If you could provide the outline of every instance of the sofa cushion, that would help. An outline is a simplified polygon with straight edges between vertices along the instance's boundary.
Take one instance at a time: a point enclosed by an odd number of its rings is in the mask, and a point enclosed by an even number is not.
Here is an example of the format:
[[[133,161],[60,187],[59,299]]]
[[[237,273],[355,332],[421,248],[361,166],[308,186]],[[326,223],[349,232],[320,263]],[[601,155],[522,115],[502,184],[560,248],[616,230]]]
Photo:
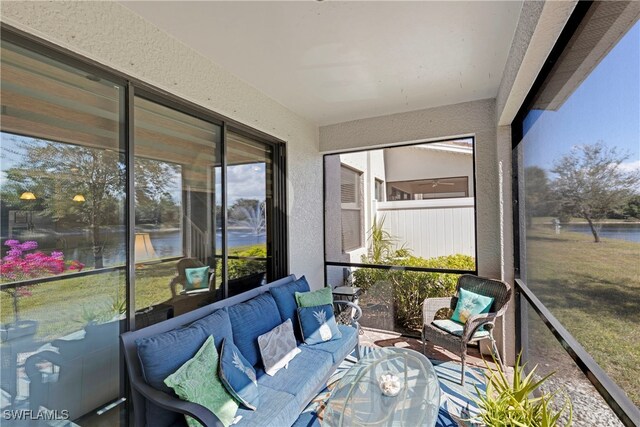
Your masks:
[[[259,386],[260,409],[256,411],[252,411],[241,407],[236,413],[236,417],[243,417],[233,427],[278,427],[289,426],[293,424],[299,416],[300,410],[293,396],[289,393],[272,389],[264,386]]]
[[[341,338],[341,333],[337,326],[332,305],[328,304],[324,305],[311,307],[303,307],[297,309],[304,341],[307,344],[316,344],[332,340],[336,340]]]
[[[289,392],[293,394],[301,409],[313,398],[318,391],[326,382],[329,375],[332,370],[333,360],[330,354],[326,352],[313,350],[311,346],[300,346],[301,351],[289,364],[288,368],[281,370],[274,376],[266,375],[262,369],[257,370],[258,380],[259,385],[268,387],[276,390]]]
[[[202,405],[213,412],[225,426],[231,425],[238,409],[238,404],[228,392],[217,375],[218,361],[219,357],[214,342],[214,337],[210,336],[194,357],[188,361],[175,372],[165,379],[165,384],[172,388],[181,399]],[[199,427],[200,423],[192,417],[185,416],[189,427]]]
[[[326,287],[315,291],[307,292],[295,292],[295,297],[298,307],[310,307],[322,305],[333,304],[333,299],[332,288]]]
[[[265,372],[272,377],[281,369],[287,367],[289,363],[300,351],[297,346],[296,340],[293,331],[291,319],[287,320],[269,332],[258,337],[258,343]]]
[[[259,400],[258,387],[256,373],[253,367],[246,360],[239,351],[232,341],[224,340],[220,357],[219,376],[223,384],[229,392],[240,404],[249,409],[254,410],[258,408]]]
[[[355,347],[358,342],[358,333],[357,329],[346,325],[338,325],[338,329],[340,330],[342,337],[339,339],[312,345],[302,344],[301,347],[326,352],[332,356],[333,363],[335,364],[339,363],[345,359]]]
[[[149,337],[136,339],[136,344],[144,378],[148,384],[157,389],[173,395],[173,391],[163,382],[166,378],[195,355],[207,338],[203,329],[198,326],[192,325],[185,327],[165,332]]]
[[[233,342],[233,334],[228,312],[226,307],[217,310],[210,314],[192,323],[192,326],[200,326],[204,331],[206,336],[214,336],[216,349],[220,353],[223,340],[227,339]]]
[[[294,294],[297,292],[308,292],[310,288],[305,276],[304,276],[297,280],[277,287],[272,287],[269,291],[277,304],[282,323],[283,322],[290,318],[292,320],[294,333],[299,341],[302,341],[299,324],[296,312],[297,304]]]
[[[274,299],[269,292],[265,292],[245,302],[234,305],[228,308],[229,317],[231,322],[233,334],[233,341],[240,351],[250,364],[254,366],[261,362],[257,338],[261,335],[271,330],[282,322],[280,316],[277,306]]]

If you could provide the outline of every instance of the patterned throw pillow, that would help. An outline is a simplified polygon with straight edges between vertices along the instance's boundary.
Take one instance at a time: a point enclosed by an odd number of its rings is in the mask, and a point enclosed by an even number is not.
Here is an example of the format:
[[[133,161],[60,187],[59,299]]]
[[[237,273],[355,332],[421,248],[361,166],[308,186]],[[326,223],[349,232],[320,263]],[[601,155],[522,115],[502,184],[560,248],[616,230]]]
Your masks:
[[[248,409],[255,410],[259,402],[259,394],[256,373],[253,367],[245,358],[231,340],[226,339],[223,341],[220,359],[219,375],[223,384],[229,392],[237,401]]]
[[[288,363],[301,351],[297,346],[291,319],[287,319],[286,321],[269,332],[258,337],[258,343],[266,374],[273,377],[280,369],[288,367]]]
[[[468,318],[474,315],[488,313],[493,303],[494,298],[477,294],[466,290],[460,287],[458,301],[454,312],[451,318],[453,320],[463,324],[467,322]]]
[[[218,355],[214,343],[214,337],[210,336],[193,358],[189,360],[175,372],[167,377],[164,381],[166,385],[172,388],[181,399],[204,406],[213,412],[225,426],[231,425],[239,406],[225,388],[217,375]],[[186,420],[189,427],[200,427],[200,422],[186,415]]]
[[[302,331],[303,338],[305,343],[311,345],[329,341],[331,340],[340,339],[342,335],[335,320],[332,304],[318,306],[298,308],[298,315]]]
[[[333,299],[332,288],[326,287],[319,290],[308,292],[295,292],[295,297],[298,307],[312,307],[329,304],[333,304]]]
[[[209,270],[209,266],[204,266],[206,267],[190,268],[185,269],[186,283],[185,291],[188,291],[208,288]]]

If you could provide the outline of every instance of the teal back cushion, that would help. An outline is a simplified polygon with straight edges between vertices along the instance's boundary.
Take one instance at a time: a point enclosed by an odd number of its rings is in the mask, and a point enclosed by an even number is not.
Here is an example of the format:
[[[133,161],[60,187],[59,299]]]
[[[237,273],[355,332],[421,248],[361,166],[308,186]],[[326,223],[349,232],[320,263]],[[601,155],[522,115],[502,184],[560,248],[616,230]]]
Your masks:
[[[209,266],[204,266],[206,267],[190,268],[185,269],[186,283],[185,290],[189,291],[192,290],[203,289],[208,288],[209,270]]]
[[[494,298],[474,293],[461,288],[460,287],[458,301],[455,310],[451,318],[453,320],[463,324],[466,323],[467,319],[472,316],[489,312],[493,303]]]
[[[217,373],[219,357],[214,342],[214,337],[210,336],[194,357],[186,362],[175,372],[167,377],[164,381],[166,385],[172,388],[181,399],[202,405],[213,412],[220,420],[225,427],[231,425],[239,406],[223,385]],[[189,427],[199,427],[201,423],[190,417],[186,416],[186,420]]]
[[[333,297],[332,290],[329,286],[318,290],[310,292],[295,292],[295,297],[298,307],[313,307],[322,305],[333,304]]]

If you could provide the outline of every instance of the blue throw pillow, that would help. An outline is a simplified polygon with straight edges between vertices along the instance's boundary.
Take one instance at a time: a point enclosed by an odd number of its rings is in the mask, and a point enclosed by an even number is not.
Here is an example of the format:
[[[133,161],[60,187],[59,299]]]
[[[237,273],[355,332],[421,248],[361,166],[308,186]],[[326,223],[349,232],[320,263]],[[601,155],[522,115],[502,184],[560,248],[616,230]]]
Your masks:
[[[451,319],[463,324],[467,322],[468,318],[474,315],[488,313],[493,303],[494,298],[474,293],[461,288],[460,287],[457,305]]]
[[[209,284],[209,266],[194,268],[185,268],[186,283],[185,290],[188,291],[200,289],[204,289],[208,288]]]
[[[256,373],[253,367],[244,357],[232,341],[225,339],[222,344],[222,350],[220,356],[220,361],[219,376],[224,386],[237,401],[248,409],[253,410],[257,409],[259,401],[259,394]]]
[[[299,323],[296,312],[297,304],[294,296],[295,292],[309,292],[310,288],[306,279],[304,276],[299,279],[290,283],[276,287],[270,288],[270,292],[274,299],[278,308],[281,317],[281,321],[284,322],[288,319],[291,319],[293,326],[294,333],[297,339],[301,340]]]
[[[335,320],[332,304],[318,306],[297,308],[297,311],[302,331],[304,342],[311,345],[342,338],[342,335]]]

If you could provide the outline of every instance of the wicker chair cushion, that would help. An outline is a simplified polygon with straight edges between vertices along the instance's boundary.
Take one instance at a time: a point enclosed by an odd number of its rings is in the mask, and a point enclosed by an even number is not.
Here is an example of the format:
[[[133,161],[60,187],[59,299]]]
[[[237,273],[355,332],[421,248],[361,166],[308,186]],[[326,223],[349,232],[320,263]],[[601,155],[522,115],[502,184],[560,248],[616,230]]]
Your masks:
[[[466,323],[467,319],[472,316],[489,312],[495,298],[482,295],[460,288],[458,301],[454,312],[450,319],[454,320],[463,324]]]
[[[462,336],[464,325],[458,322],[448,319],[443,319],[439,320],[435,320],[431,323],[439,329],[457,336]],[[483,329],[484,328],[479,328],[473,335],[472,339],[478,339],[490,336],[489,335],[489,332]]]

